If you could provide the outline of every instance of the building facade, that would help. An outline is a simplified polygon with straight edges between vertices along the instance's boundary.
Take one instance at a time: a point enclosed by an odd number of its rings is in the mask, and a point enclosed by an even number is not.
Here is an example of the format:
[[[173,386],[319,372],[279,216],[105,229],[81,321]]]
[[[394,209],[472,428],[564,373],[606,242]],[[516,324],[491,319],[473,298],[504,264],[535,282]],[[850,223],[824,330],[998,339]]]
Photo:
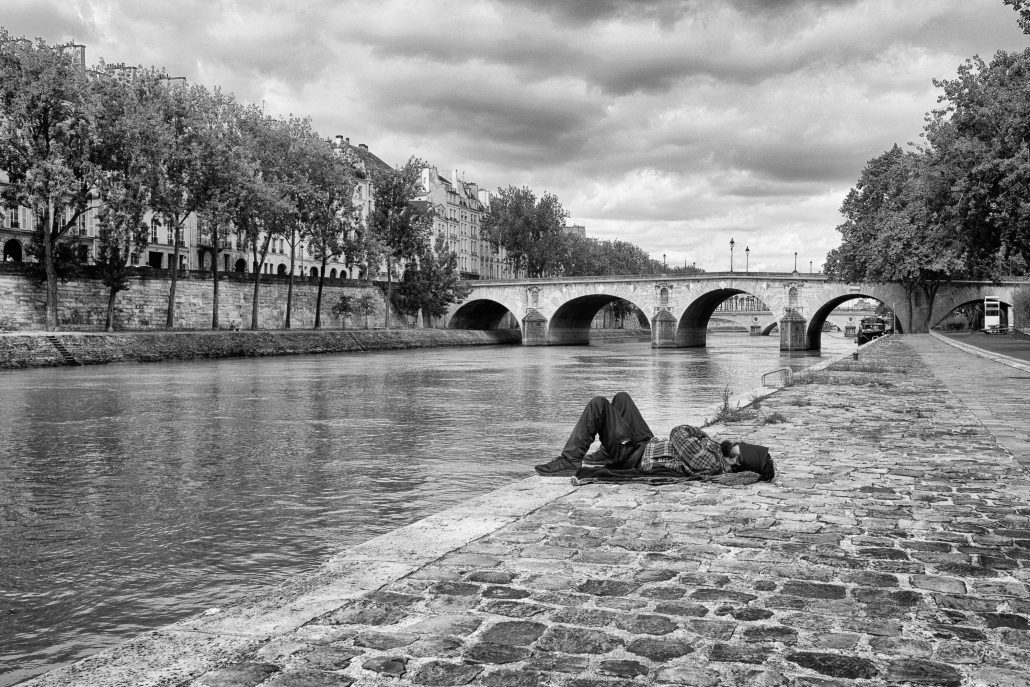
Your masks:
[[[430,204],[434,211],[431,245],[435,245],[436,237],[442,236],[448,248],[457,254],[459,273],[463,279],[494,279],[511,278],[513,274],[503,249],[494,249],[482,235],[482,223],[490,204],[490,193],[473,182],[467,182],[460,178],[458,170],[453,170],[449,179],[440,175],[438,167],[430,166],[422,170],[423,199]]]

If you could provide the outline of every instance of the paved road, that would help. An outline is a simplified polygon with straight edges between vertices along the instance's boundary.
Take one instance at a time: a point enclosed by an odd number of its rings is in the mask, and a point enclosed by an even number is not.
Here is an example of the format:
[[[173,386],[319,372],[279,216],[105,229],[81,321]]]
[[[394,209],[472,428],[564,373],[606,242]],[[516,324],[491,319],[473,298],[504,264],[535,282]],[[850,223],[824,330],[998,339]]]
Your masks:
[[[972,345],[1009,359],[1005,364],[955,348],[936,338],[924,335],[912,337],[913,347],[924,361],[934,369],[936,375],[984,425],[1016,458],[1026,468],[1030,468],[1030,340],[1012,340],[1006,337],[979,335],[947,338],[968,346]],[[1026,360],[1025,365],[1016,360]]]
[[[1023,361],[1030,362],[1030,337],[1024,335],[1020,336],[1006,335],[988,335],[978,332],[962,332],[960,333],[941,333],[947,338],[964,344],[971,345],[995,353],[1015,358]]]
[[[714,430],[772,446],[781,472],[775,483],[732,488],[709,484],[572,486],[566,478],[533,478],[342,553],[316,572],[267,593],[139,638],[80,664],[42,677],[35,684],[242,686],[261,685],[476,685],[618,687],[634,685],[1030,685],[1030,475],[1011,452],[1026,440],[1026,422],[1014,416],[1007,396],[1027,398],[1030,380],[988,363],[925,335],[885,339],[861,351],[861,361],[843,363],[763,400],[759,419]],[[775,412],[787,422],[763,424]]]

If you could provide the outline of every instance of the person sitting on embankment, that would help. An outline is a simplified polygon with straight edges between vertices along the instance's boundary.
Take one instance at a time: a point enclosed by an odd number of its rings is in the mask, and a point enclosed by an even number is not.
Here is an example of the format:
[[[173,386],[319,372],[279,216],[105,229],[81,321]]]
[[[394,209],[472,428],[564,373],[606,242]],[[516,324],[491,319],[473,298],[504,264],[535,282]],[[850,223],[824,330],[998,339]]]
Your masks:
[[[754,473],[755,477],[749,480],[743,475],[733,482],[770,481],[775,477],[775,465],[766,447],[727,440],[718,443],[701,430],[688,424],[674,427],[667,439],[656,439],[631,397],[625,392],[619,392],[609,401],[602,396],[595,397],[588,402],[570,435],[559,457],[547,463],[535,466],[535,472],[545,476],[597,476],[597,469],[583,468],[585,453],[597,436],[602,446],[588,457],[592,463],[603,463],[602,471],[605,476],[656,476],[719,481],[718,476],[733,473]]]

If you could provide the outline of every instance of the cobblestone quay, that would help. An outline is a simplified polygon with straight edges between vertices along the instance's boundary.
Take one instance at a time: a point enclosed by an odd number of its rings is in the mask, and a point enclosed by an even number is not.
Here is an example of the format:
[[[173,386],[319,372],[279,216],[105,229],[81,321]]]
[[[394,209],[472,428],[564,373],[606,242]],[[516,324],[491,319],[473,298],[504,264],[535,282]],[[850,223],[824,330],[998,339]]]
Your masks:
[[[142,637],[36,680],[35,685],[188,685],[192,686],[451,685],[610,687],[630,685],[1025,685],[1030,683],[1030,479],[1010,450],[984,427],[987,404],[972,411],[929,367],[955,370],[974,357],[924,335],[882,340],[863,349],[860,361],[840,363],[762,401],[762,413],[786,416],[785,424],[752,422],[713,429],[773,447],[780,473],[776,483],[737,487],[697,483],[667,486],[571,484],[567,478],[531,478],[341,553],[311,575]],[[964,393],[994,394],[1003,370],[1006,393],[1028,394],[1030,376],[1002,366],[961,380]],[[1009,424],[1025,440],[1029,422]]]

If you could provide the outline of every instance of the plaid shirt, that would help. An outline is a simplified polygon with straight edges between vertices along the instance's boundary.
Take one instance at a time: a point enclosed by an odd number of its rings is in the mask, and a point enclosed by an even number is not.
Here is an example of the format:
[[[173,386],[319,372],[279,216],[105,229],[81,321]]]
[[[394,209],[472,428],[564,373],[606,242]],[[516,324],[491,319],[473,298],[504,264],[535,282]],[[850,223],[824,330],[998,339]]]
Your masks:
[[[729,459],[722,456],[719,444],[710,438],[700,429],[687,425],[679,425],[671,431],[668,439],[652,439],[645,447],[638,468],[643,471],[652,471],[656,469],[664,469],[685,475],[713,475],[730,472],[732,467]]]

